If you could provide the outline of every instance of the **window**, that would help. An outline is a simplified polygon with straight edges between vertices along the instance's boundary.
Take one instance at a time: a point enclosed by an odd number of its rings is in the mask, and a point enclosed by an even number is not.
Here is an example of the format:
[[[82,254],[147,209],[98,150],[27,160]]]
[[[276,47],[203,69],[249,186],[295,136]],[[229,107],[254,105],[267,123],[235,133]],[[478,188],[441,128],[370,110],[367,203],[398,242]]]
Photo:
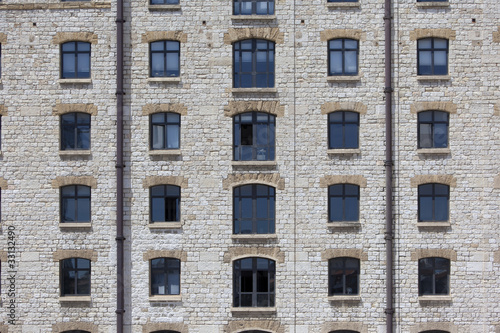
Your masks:
[[[338,258],[329,259],[329,290],[328,292],[329,296],[340,295],[359,295],[359,285],[360,263],[359,259],[347,257],[340,257]]]
[[[180,115],[176,113],[157,113],[150,116],[150,131],[151,135],[150,142],[150,146],[152,150],[175,149],[180,149]]]
[[[151,266],[150,270],[151,274],[151,295],[180,295],[180,260],[173,258],[157,258],[150,261]]]
[[[153,5],[164,5],[175,4],[179,4],[179,0],[150,0],[150,4]]]
[[[435,257],[431,257],[427,258],[419,259],[419,295],[448,295],[449,293],[450,260],[445,258]]]
[[[234,0],[233,9],[233,15],[274,15],[274,0]]]
[[[180,77],[180,44],[178,41],[164,40],[162,41],[150,42],[150,77]]]
[[[359,221],[359,186],[351,184],[337,184],[329,186],[328,190],[329,198],[329,222],[348,221]]]
[[[333,39],[328,42],[328,75],[331,76],[358,75],[358,58],[359,48],[357,40],[342,38],[344,39]]]
[[[265,185],[252,184],[235,187],[233,191],[233,234],[275,234],[275,188]]]
[[[91,45],[87,42],[83,42],[74,41],[61,44],[61,53],[62,57],[61,64],[61,78],[65,79],[72,78],[90,78],[90,65]]]
[[[327,2],[331,3],[336,2],[358,2],[358,0],[328,0]],[[355,332],[353,331],[334,331],[337,332]]]
[[[449,333],[448,331],[438,330],[429,330],[420,332],[421,333]]]
[[[328,134],[329,140],[328,149],[340,149],[359,148],[359,114],[355,112],[343,111],[339,112],[333,112],[328,115]]]
[[[417,40],[417,45],[418,53],[417,57],[418,67],[418,75],[448,75],[448,40],[440,38],[425,38]]]
[[[90,149],[90,135],[91,115],[84,113],[68,113],[60,116],[61,125],[61,150],[86,150]]]
[[[69,185],[61,187],[60,194],[61,192],[61,222],[66,223],[73,222],[90,222],[91,210],[91,192],[90,187],[82,185]]]
[[[447,112],[437,111],[426,111],[418,113],[418,148],[444,148],[448,147],[448,137],[449,115]]]
[[[419,205],[419,222],[432,221],[448,221],[449,203],[449,186],[442,184],[432,183],[428,184],[419,185],[418,189]]]
[[[247,258],[234,261],[233,266],[233,283],[234,287],[233,302],[234,307],[274,307],[275,299],[275,263],[273,260],[253,257],[255,258]]]
[[[234,126],[234,161],[273,161],[275,158],[275,116],[266,113],[258,112],[249,112],[241,114],[235,116],[233,120]]]
[[[417,2],[446,2],[449,0],[417,0]],[[426,333],[429,332],[444,332],[442,331],[426,331]]]
[[[180,221],[180,187],[173,185],[159,185],[150,187],[151,209],[151,223],[160,222],[171,222]]]
[[[237,42],[233,44],[233,56],[234,54],[233,65],[234,70],[233,77],[233,88],[249,88],[253,87],[262,88],[274,87],[274,53],[275,43],[270,41],[257,39],[250,39]]]
[[[68,258],[60,261],[61,290],[61,296],[79,296],[90,295],[91,273],[91,265],[90,260],[81,258]]]

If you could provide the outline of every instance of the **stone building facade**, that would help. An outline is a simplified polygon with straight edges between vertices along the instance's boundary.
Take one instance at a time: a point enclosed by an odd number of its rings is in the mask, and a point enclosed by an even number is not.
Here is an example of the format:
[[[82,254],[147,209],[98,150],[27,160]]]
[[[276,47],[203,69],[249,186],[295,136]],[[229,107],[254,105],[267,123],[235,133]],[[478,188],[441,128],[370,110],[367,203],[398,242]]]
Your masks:
[[[386,330],[385,156],[384,1],[274,0],[274,11],[264,15],[235,15],[231,0],[180,0],[178,4],[151,4],[146,0],[125,1],[125,135],[125,333],[147,333],[164,330],[186,333],[258,332],[279,333],[324,333],[347,330],[363,333],[380,333]],[[116,1],[2,0],[0,6],[1,79],[0,84],[1,153],[0,158],[1,219],[0,245],[1,281],[0,333],[68,332],[75,329],[93,333],[116,332],[116,114]],[[500,155],[500,2],[489,0],[431,1],[393,0],[393,82],[394,331],[416,333],[437,330],[453,333],[500,333],[500,235],[499,231]],[[235,234],[234,190],[246,185],[264,185],[275,192],[274,231],[266,233]],[[235,44],[248,40],[269,40],[274,48],[274,83],[266,87],[239,88],[234,85]],[[253,112],[272,115],[275,120],[274,158],[234,160],[235,117]],[[275,284],[274,306],[234,306],[236,263],[245,258],[263,258],[273,263],[274,271],[266,282]],[[329,261],[334,258],[353,258],[359,261],[358,293],[329,294]],[[332,113],[348,111],[359,118],[359,142],[356,147],[329,148],[328,121]],[[449,263],[446,294],[419,295],[419,264],[423,258],[443,258]],[[346,183],[359,190],[359,214],[354,221],[333,221],[329,213],[329,189]],[[436,110],[448,118],[446,147],[419,147],[419,114]],[[329,47],[331,40],[357,40],[357,62],[355,75],[329,75]],[[90,120],[90,146],[85,149],[62,149],[62,115],[82,113]],[[152,149],[152,114],[179,114],[180,145],[171,149]],[[151,289],[152,261],[158,257],[179,260],[178,291],[155,296]],[[180,189],[176,221],[152,223],[152,187],[166,185]],[[62,72],[62,44],[80,42],[90,46],[90,74],[67,78]],[[178,42],[179,74],[152,76],[151,44],[164,40]],[[421,193],[424,184],[441,184],[447,189],[448,217],[433,219],[419,218]],[[64,263],[78,257],[90,266],[90,293],[83,295],[62,292]],[[90,189],[90,219],[73,223],[63,220],[63,189]],[[446,41],[447,73],[436,75],[417,73],[425,54],[418,55],[421,41]]]

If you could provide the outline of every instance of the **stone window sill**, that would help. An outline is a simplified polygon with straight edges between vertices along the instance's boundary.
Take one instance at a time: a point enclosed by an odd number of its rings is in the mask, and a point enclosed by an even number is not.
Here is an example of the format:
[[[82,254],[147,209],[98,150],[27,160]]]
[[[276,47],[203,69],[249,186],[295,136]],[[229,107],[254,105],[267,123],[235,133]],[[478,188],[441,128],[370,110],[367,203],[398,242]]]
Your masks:
[[[92,83],[92,79],[91,78],[81,79],[76,79],[71,78],[67,79],[60,79],[57,81],[61,84],[90,84]]]
[[[91,297],[90,295],[88,296],[60,296],[59,299],[60,302],[89,302],[91,301]]]
[[[417,153],[420,154],[450,154],[451,152],[452,151],[448,148],[420,148],[422,149],[417,149]]]
[[[272,20],[276,19],[276,16],[274,15],[232,15],[231,18],[233,20],[241,21],[246,20],[254,20],[252,21],[264,20],[269,21],[267,20]]]
[[[353,76],[345,75],[340,75],[338,76],[327,76],[327,82],[354,82],[361,81],[361,75],[351,75]]]
[[[417,78],[418,81],[442,81],[451,80],[451,76],[449,75],[418,75]]]
[[[243,314],[262,315],[269,315],[276,314],[276,308],[274,307],[232,307],[230,311],[234,314]]]
[[[149,301],[152,302],[178,302],[182,301],[182,296],[180,295],[156,295],[152,296],[149,296]]]
[[[231,91],[233,93],[277,93],[277,88],[232,88]]]
[[[180,77],[149,77],[147,80],[148,82],[153,83],[178,83],[182,80],[181,79]]]
[[[87,156],[91,155],[91,151],[89,150],[60,150],[59,153],[60,156]]]
[[[181,10],[181,5],[177,4],[161,4],[153,5],[149,4],[148,7],[149,10],[154,11],[176,11]]]
[[[180,222],[157,222],[153,223],[149,223],[148,226],[151,229],[181,229],[182,227],[182,223]]]
[[[361,296],[357,295],[335,295],[333,296],[328,296],[328,301],[332,302],[343,301],[360,302],[361,300]]]
[[[328,222],[327,225],[328,228],[359,228],[361,227],[361,223],[357,221],[352,221],[354,222]]]
[[[172,155],[181,155],[181,150],[179,149],[168,149],[164,150],[149,150],[149,155],[153,156]]]
[[[451,4],[447,1],[429,1],[425,2],[418,2],[417,1],[416,6],[420,8],[439,7],[449,7],[450,5]]]
[[[362,150],[358,149],[328,149],[327,152],[327,154],[332,155],[349,155],[360,154]]]
[[[234,234],[231,236],[232,240],[245,241],[253,241],[257,242],[259,241],[276,240],[278,235],[274,234]]]
[[[423,296],[419,296],[418,298],[419,302],[448,302],[452,301],[452,296],[450,295],[427,295]]]
[[[333,8],[341,9],[346,8],[358,8],[360,7],[360,3],[359,1],[357,2],[331,2],[326,4],[326,5],[328,9]]]
[[[452,224],[448,221],[434,221],[436,222],[431,221],[427,221],[425,222],[417,222],[417,227],[421,227],[425,228],[425,227],[429,228],[436,227],[450,227],[451,225]]]
[[[86,223],[88,222],[69,223],[63,222],[58,224],[60,228],[68,229],[72,229],[87,228],[91,228],[91,224],[90,222]]]
[[[235,166],[276,166],[278,162],[274,161],[263,161],[253,160],[251,161],[232,161],[232,165]]]

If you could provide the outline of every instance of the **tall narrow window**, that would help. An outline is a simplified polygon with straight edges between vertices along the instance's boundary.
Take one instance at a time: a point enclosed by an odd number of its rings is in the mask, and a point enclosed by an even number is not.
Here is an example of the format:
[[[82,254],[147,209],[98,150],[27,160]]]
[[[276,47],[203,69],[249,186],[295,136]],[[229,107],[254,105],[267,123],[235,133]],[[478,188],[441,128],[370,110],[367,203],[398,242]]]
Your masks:
[[[418,148],[444,148],[448,147],[448,137],[449,115],[447,112],[437,111],[426,111],[418,113]]]
[[[266,113],[258,112],[249,112],[234,116],[234,161],[249,161],[251,160],[270,161],[275,160],[275,116]]]
[[[359,186],[351,184],[337,184],[329,186],[328,190],[329,198],[329,222],[348,221],[359,221]]]
[[[328,42],[328,75],[331,76],[358,75],[358,62],[359,44],[357,40],[342,38],[340,39],[333,39]]]
[[[359,295],[359,285],[360,263],[359,259],[347,257],[341,257],[337,258],[329,259],[329,296],[340,295]]]
[[[265,185],[252,184],[235,187],[233,191],[234,196],[233,201],[233,211],[234,219],[233,230],[234,234],[271,234],[275,233],[275,188]]]
[[[418,51],[417,55],[418,69],[418,75],[448,75],[448,40],[440,38],[425,38],[417,40],[417,47]]]
[[[171,222],[180,221],[180,187],[173,185],[159,185],[150,187],[150,193],[151,221],[152,223],[159,222]]]
[[[61,150],[86,150],[90,149],[90,137],[91,115],[84,113],[68,113],[60,116],[61,125]]]
[[[450,260],[445,258],[435,257],[431,257],[427,258],[419,259],[419,295],[448,295],[449,293]]]
[[[68,258],[60,261],[61,294],[61,296],[73,296],[77,295],[79,296],[90,295],[91,275],[91,265],[90,260],[81,258]]]
[[[61,222],[71,223],[78,222],[90,222],[91,216],[91,191],[90,187],[82,185],[69,185],[61,187],[60,191],[61,193]]]
[[[165,40],[150,43],[150,77],[180,77],[180,45],[179,41]]]
[[[150,129],[151,136],[150,141],[152,151],[153,150],[176,149],[180,149],[180,115],[176,113],[157,113],[150,116]]]
[[[333,112],[328,115],[328,130],[329,142],[328,149],[340,149],[359,148],[359,114],[355,112],[343,111],[338,112]]]
[[[233,15],[274,15],[274,0],[234,0],[233,7]]]
[[[151,281],[151,295],[180,295],[180,260],[173,258],[157,258],[150,261]]]
[[[71,42],[68,42],[61,44],[61,53],[62,57],[61,62],[61,78],[65,79],[70,78],[90,78],[90,66],[91,44],[87,42],[82,42],[75,41]]]
[[[263,258],[257,258],[247,258],[234,261],[233,266],[233,307],[274,307],[275,303],[275,261]]]
[[[419,211],[419,221],[423,222],[430,221],[447,221],[449,214],[449,185],[434,183],[419,185],[418,189],[419,205],[418,209]]]
[[[255,87],[259,88],[274,87],[274,50],[275,46],[274,42],[258,39],[249,39],[233,43],[233,88],[248,88]]]

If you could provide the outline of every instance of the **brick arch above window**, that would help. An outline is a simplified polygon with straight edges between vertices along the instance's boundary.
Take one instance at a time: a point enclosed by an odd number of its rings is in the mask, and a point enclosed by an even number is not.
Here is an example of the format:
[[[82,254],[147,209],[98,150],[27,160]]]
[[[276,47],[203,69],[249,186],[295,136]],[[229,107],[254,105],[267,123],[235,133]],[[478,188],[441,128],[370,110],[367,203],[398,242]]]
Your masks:
[[[432,37],[437,38],[442,38],[450,40],[455,40],[456,38],[456,31],[455,31],[451,29],[416,29],[410,32],[410,40],[419,40],[419,39]]]
[[[149,188],[153,186],[160,185],[174,185],[178,186],[182,188],[187,188],[188,186],[188,179],[182,176],[147,176],[143,181],[143,187],[145,188]]]
[[[327,249],[322,252],[321,255],[322,260],[328,260],[333,258],[344,257],[349,257],[358,259],[363,261],[368,260],[368,254],[364,251],[360,249]]]
[[[0,33],[0,43],[4,44],[7,43],[7,35],[4,33]]]
[[[356,331],[362,333],[367,333],[367,326],[359,322],[355,322],[349,321],[351,322],[327,322],[322,325],[321,333],[329,333],[333,331],[340,330],[351,330]]]
[[[176,331],[182,333],[189,333],[188,326],[182,323],[148,323],[142,326],[142,332],[145,333],[149,333],[163,330],[167,330]]]
[[[224,109],[224,116],[228,117],[232,117],[238,114],[249,112],[263,112],[271,114],[277,117],[284,117],[285,107],[281,105],[279,101],[231,101]]]
[[[446,331],[450,333],[457,333],[457,328],[454,324],[450,323],[440,322],[430,322],[426,323],[420,323],[415,325],[410,328],[410,333],[418,333],[427,331],[432,330],[439,330]]]
[[[323,41],[328,41],[334,39],[344,38],[357,40],[360,41],[365,41],[366,39],[366,33],[359,29],[327,29],[329,30],[324,30],[320,32],[320,40]]]
[[[174,40],[183,43],[187,42],[187,34],[180,30],[176,30],[178,31],[149,31],[143,34],[141,39],[142,43],[149,43],[157,41],[166,40]]]
[[[258,174],[230,174],[227,178],[223,180],[223,189],[228,190],[237,186],[251,184],[263,184],[267,185],[272,186],[282,191],[285,187],[285,180],[278,174]]]
[[[62,115],[68,113],[78,112],[85,113],[89,114],[93,116],[96,116],[98,111],[96,105],[92,103],[57,103],[53,108],[53,115]]]
[[[410,182],[412,187],[418,187],[419,185],[431,183],[445,184],[451,187],[456,187],[457,185],[457,179],[451,175],[417,175],[412,178]]]
[[[361,175],[327,175],[329,176],[325,176],[320,179],[320,187],[327,187],[331,185],[338,184],[353,184],[357,185],[362,188],[365,188],[367,185],[367,181],[365,177]]]
[[[61,323],[53,324],[52,327],[52,332],[57,333],[62,333],[67,331],[76,330],[80,330],[87,331],[91,333],[97,333],[98,331],[98,326],[92,323],[86,322],[64,322],[66,323]]]
[[[91,249],[88,249],[84,250],[58,250],[54,252],[53,253],[53,261],[58,261],[71,258],[80,258],[87,259],[93,262],[97,261],[98,255],[97,251]]]
[[[61,44],[67,42],[74,41],[87,42],[93,44],[97,44],[98,42],[98,35],[94,33],[90,32],[58,32],[53,38],[52,43],[55,44]]]
[[[457,113],[457,106],[455,103],[451,102],[438,102],[434,101],[436,102],[417,102],[412,104],[410,110],[411,113],[418,113],[424,111],[434,110],[447,112],[451,114],[453,114]]]
[[[7,107],[4,105],[0,104],[0,116],[7,116]]]
[[[4,333],[8,333],[8,326],[6,325],[0,324],[0,332]]]
[[[359,113],[363,115],[367,113],[367,106],[364,104],[360,102],[349,102],[345,101],[347,102],[331,102],[325,103],[321,105],[321,113],[324,114],[328,114],[333,112],[342,111],[350,111]]]
[[[0,251],[0,262],[6,262],[8,258],[7,253],[6,251]],[[1,325],[0,327],[1,329]]]
[[[272,333],[284,333],[285,331],[283,326],[279,322],[271,320],[265,320],[247,321],[241,320],[243,321],[233,321],[226,325],[224,332],[233,333],[241,333],[250,330],[261,330]]]
[[[97,186],[97,180],[92,176],[58,176],[57,178],[52,181],[52,187],[56,189],[62,187],[62,186],[73,185],[84,185],[88,186],[92,188],[96,188]]]
[[[8,185],[7,180],[6,180],[2,177],[0,177],[0,189],[4,189],[8,188]]]
[[[149,250],[143,254],[143,260],[146,261],[157,258],[173,258],[178,259],[183,262],[187,261],[187,252],[182,250]]]
[[[260,39],[269,40],[275,42],[276,44],[280,44],[284,43],[284,33],[279,31],[279,28],[230,28],[227,33],[224,34],[224,44],[232,44],[235,42],[248,39]]]
[[[142,109],[142,113],[145,117],[152,114],[166,112],[170,112],[179,114],[183,116],[187,115],[188,111],[188,109],[184,104],[180,103],[168,103],[164,104],[146,104]]]
[[[445,258],[454,261],[458,260],[457,259],[457,253],[455,250],[449,249],[416,249],[411,251],[411,260],[417,261],[423,258],[436,257]]]
[[[281,251],[279,247],[268,248],[260,247],[255,247],[241,248],[231,247],[224,253],[224,257],[223,259],[225,263],[229,263],[240,259],[252,257],[266,258],[267,259],[273,260],[278,263],[284,263],[285,257],[285,253]]]

